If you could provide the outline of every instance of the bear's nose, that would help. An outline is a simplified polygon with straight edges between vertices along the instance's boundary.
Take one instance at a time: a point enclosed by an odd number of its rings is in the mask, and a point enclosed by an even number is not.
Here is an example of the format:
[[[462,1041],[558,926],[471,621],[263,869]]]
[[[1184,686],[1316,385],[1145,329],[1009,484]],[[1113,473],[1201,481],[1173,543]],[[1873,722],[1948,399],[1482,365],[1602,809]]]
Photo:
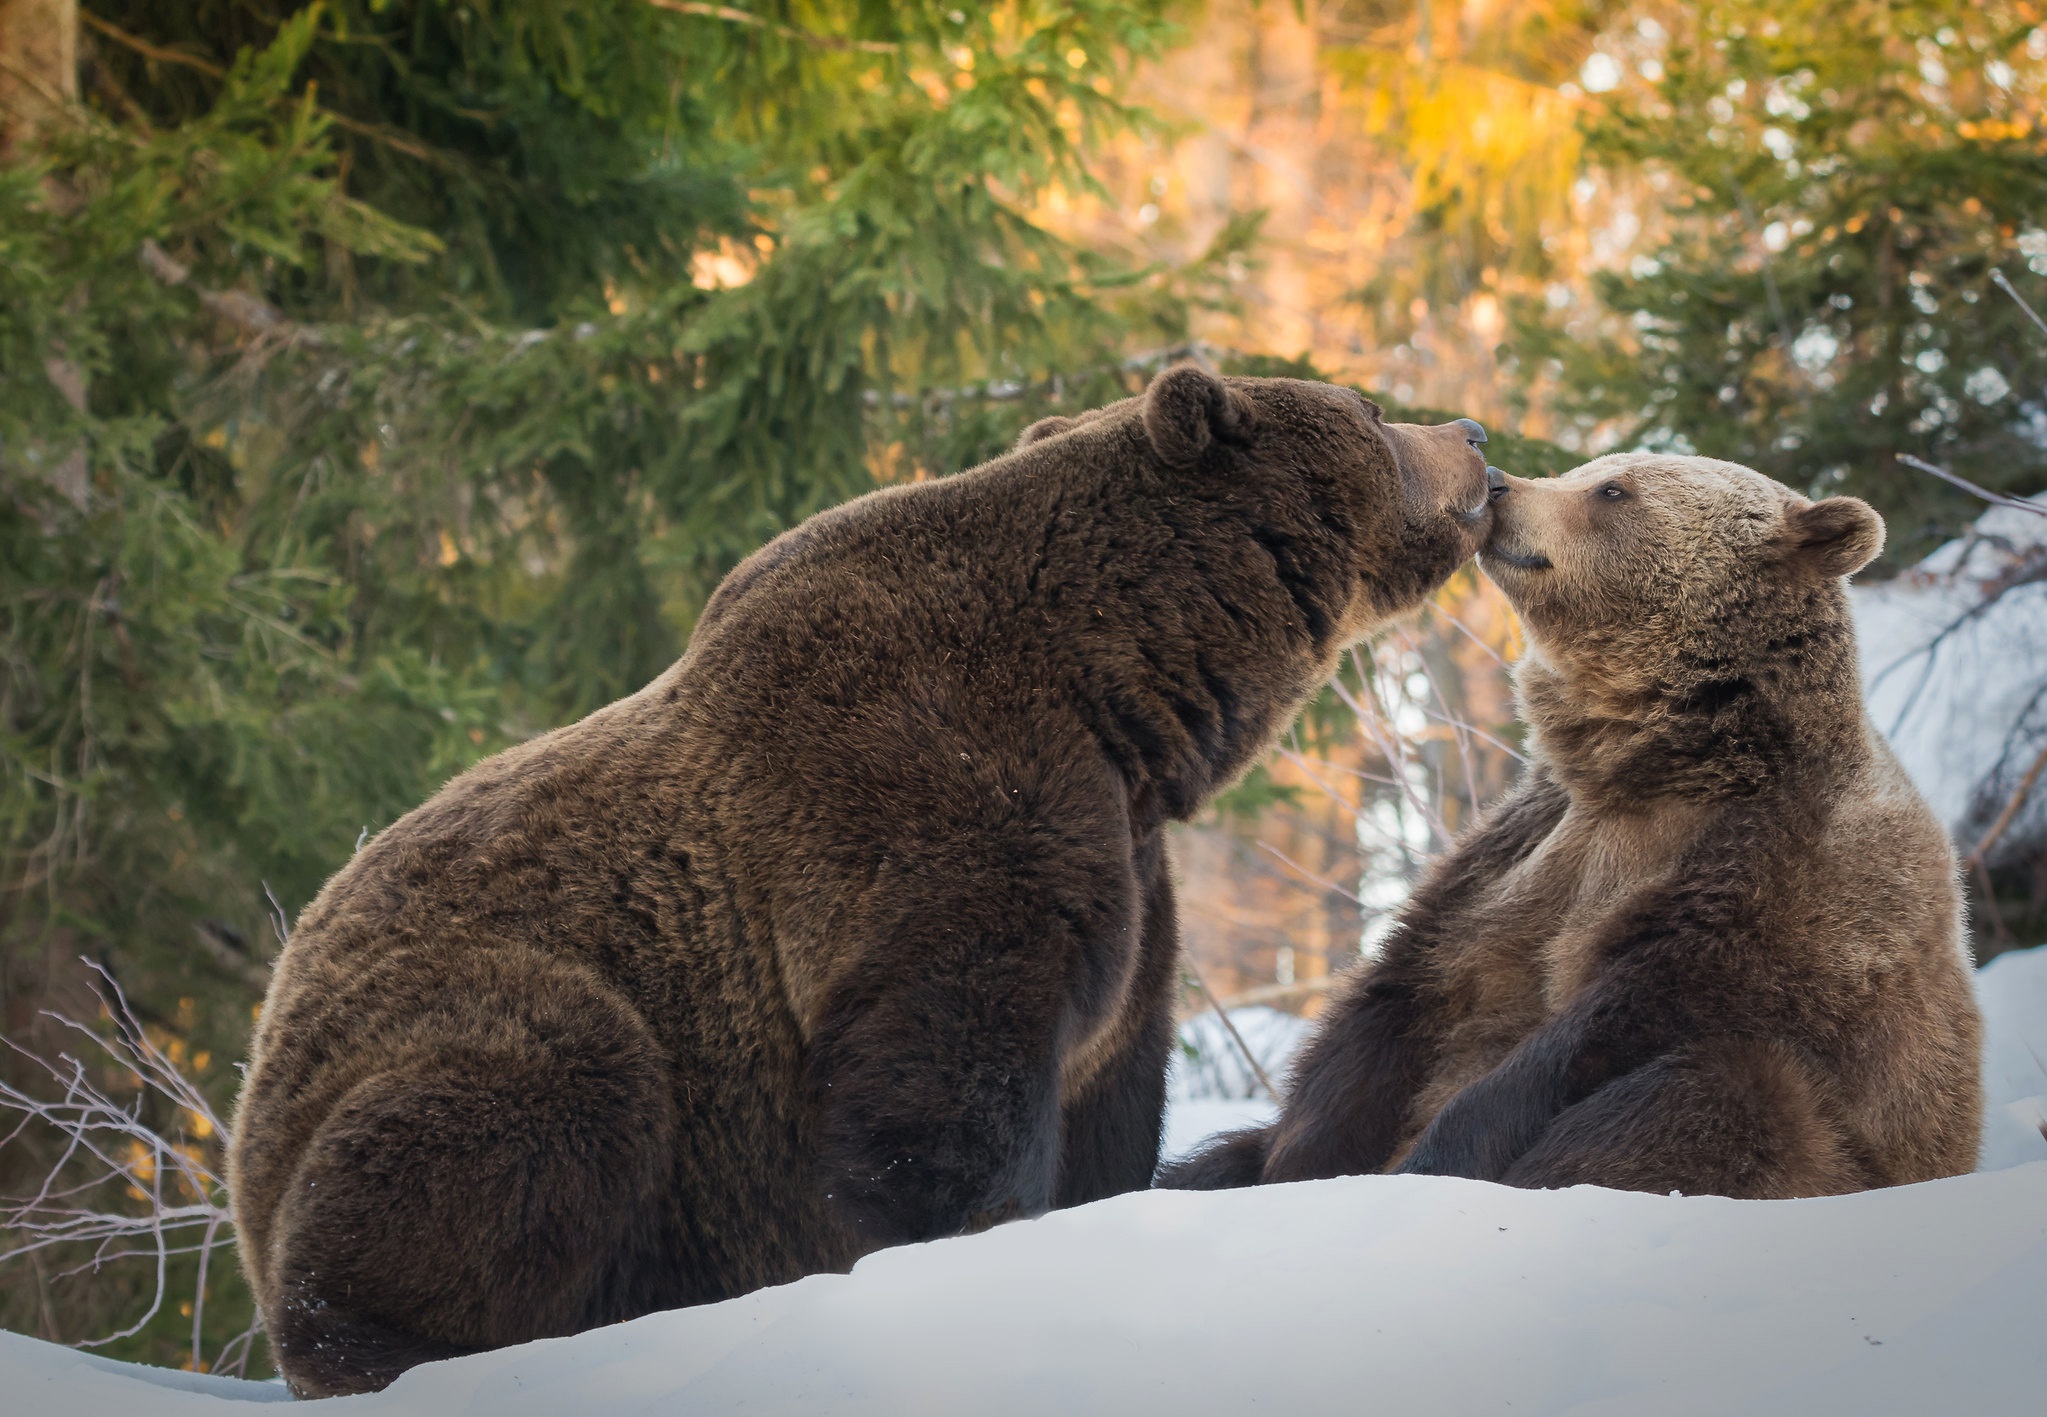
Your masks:
[[[1509,489],[1504,472],[1496,467],[1488,465],[1486,469],[1489,500],[1497,501],[1506,495]]]
[[[1482,425],[1470,418],[1460,418],[1453,421],[1453,425],[1463,430],[1468,443],[1473,445],[1482,444],[1487,441],[1487,435]]]

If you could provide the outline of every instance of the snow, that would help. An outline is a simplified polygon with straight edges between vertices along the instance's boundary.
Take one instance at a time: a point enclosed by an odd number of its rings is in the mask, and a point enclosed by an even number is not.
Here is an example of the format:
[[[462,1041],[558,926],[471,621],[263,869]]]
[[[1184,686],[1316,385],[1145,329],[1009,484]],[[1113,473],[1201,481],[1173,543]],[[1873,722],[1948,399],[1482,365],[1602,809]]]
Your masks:
[[[2017,1105],[2047,1094],[2047,948],[2001,956],[1978,976],[1989,1028],[1985,1067],[1993,1104],[2011,1123],[2001,1169],[1929,1184],[1820,1200],[1748,1202],[1577,1189],[1539,1193],[1444,1178],[1366,1177],[1221,1193],[1144,1192],[959,1239],[877,1253],[846,1275],[821,1275],[730,1301],[414,1370],[387,1391],[333,1409],[362,1417],[760,1413],[784,1417],[934,1414],[1351,1414],[1361,1411],[1568,1413],[1589,1417],[1779,1414],[1790,1417],[2037,1414],[2047,1393],[2047,1350],[2037,1326],[2047,1307],[2047,1161],[2027,1161]],[[128,1365],[0,1332],[0,1386],[9,1410],[79,1417],[223,1417],[284,1396],[282,1388]],[[1176,1083],[1174,1142],[1270,1114],[1266,1099],[1191,1097]]]
[[[1169,1100],[1161,1152],[1166,1159],[1177,1159],[1192,1151],[1206,1139],[1218,1133],[1263,1124],[1274,1119],[1278,1110],[1275,1101],[1261,1097],[1252,1099],[1199,1099]]]
[[[611,1417],[626,1414],[1038,1414],[1476,1412],[1608,1414],[2036,1414],[2047,1386],[2047,1346],[2038,1341],[2038,1316],[2047,1310],[2047,1163],[1931,1184],[1807,1202],[1740,1202],[1575,1189],[1540,1193],[1438,1178],[1368,1177],[1215,1194],[1143,1192],[967,1238],[877,1253],[847,1276],[823,1275],[728,1302],[414,1370],[382,1395],[347,1401],[345,1413]],[[24,1337],[0,1335],[0,1388],[20,1410],[97,1417],[228,1413],[279,1390],[123,1367]]]
[[[1851,588],[1867,699],[1873,720],[1890,738],[1902,762],[1928,802],[1959,840],[1972,842],[2030,762],[2039,734],[2047,730],[2047,701],[2035,701],[2047,677],[2047,581],[2015,586],[1973,617],[1990,587],[2047,543],[2047,518],[2013,508],[1992,507],[1963,536],[1931,553],[1919,566],[1887,582]],[[2040,793],[2007,834],[2006,844],[2015,850],[2047,830],[2047,793]],[[2015,762],[2008,755],[2015,728],[2021,729]],[[2033,500],[2047,507],[2047,493]]]
[[[2006,953],[1994,958],[1976,974],[1976,992],[1985,1020],[1984,1073],[1987,1112],[1978,1169],[1988,1171],[2047,1159],[2047,1137],[2040,1131],[2047,1114],[2047,946]]]

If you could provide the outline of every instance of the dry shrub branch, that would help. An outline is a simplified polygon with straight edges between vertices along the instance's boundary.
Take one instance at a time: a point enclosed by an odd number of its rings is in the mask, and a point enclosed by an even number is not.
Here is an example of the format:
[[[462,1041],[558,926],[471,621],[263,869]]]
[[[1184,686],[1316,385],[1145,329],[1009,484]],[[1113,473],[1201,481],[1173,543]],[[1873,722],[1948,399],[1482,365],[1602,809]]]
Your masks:
[[[225,1129],[205,1095],[150,1036],[110,973],[87,960],[109,1033],[56,1013],[45,1014],[79,1039],[79,1050],[46,1060],[8,1040],[7,1046],[47,1081],[40,1097],[0,1079],[0,1107],[16,1117],[0,1144],[11,1147],[33,1129],[53,1129],[60,1139],[58,1152],[33,1194],[0,1200],[0,1268],[20,1267],[54,1257],[61,1266],[52,1281],[99,1274],[106,1266],[142,1264],[154,1270],[146,1310],[116,1330],[76,1342],[79,1347],[99,1347],[140,1333],[171,1299],[173,1258],[197,1256],[191,1299],[191,1367],[196,1371],[243,1373],[260,1326],[256,1320],[209,1357],[202,1342],[210,1271],[215,1263],[232,1263],[234,1225],[222,1160]],[[163,1112],[180,1123],[168,1134],[146,1118],[151,1111]],[[135,1090],[126,1106],[115,1099],[109,1078]]]

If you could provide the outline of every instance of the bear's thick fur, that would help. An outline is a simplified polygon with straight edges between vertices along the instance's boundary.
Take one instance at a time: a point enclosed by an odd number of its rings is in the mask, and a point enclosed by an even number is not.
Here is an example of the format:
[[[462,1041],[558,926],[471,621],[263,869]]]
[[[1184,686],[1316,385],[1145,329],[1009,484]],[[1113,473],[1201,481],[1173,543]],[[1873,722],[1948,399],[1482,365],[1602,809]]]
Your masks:
[[[1754,471],[1705,459],[1631,454],[1602,458],[1550,483],[1511,479],[1480,563],[1521,613],[1531,638],[1516,679],[1532,755],[1523,779],[1421,882],[1380,956],[1351,975],[1302,1054],[1277,1123],[1225,1137],[1162,1175],[1164,1185],[1201,1188],[1389,1171],[1455,1175],[1541,1188],[1575,1184],[1760,1198],[1835,1193],[1958,1174],[1974,1167],[1980,1122],[1979,1019],[1970,990],[1952,845],[1864,713],[1844,579],[1880,550],[1883,524],[1866,504],[1842,496],[1811,503]]]
[[[306,909],[277,967],[234,1130],[232,1178],[243,1258],[287,1379],[303,1395],[373,1390],[413,1363],[724,1297],[848,1264],[876,1246],[940,1236],[1148,1185],[1156,1163],[1178,965],[1163,827],[1194,812],[1259,754],[1357,637],[1419,600],[1477,548],[1490,516],[1478,425],[1389,426],[1365,399],[1331,386],[1179,370],[1106,411],[1034,425],[1013,452],[962,476],[882,490],[812,519],[750,557],[712,597],[683,659],[640,693],[477,766],[369,842]]]

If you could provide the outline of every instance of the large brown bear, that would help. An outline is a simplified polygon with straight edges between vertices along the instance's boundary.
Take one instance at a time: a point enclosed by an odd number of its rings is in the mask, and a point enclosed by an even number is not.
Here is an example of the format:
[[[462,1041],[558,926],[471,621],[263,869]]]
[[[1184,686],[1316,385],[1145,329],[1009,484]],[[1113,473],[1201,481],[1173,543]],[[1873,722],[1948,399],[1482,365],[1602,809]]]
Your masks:
[[[1970,990],[1952,845],[1864,713],[1844,580],[1881,549],[1883,525],[1866,503],[1840,496],[1813,503],[1749,469],[1711,460],[1634,454],[1602,458],[1552,482],[1511,479],[1480,562],[1522,615],[1531,640],[1516,677],[1532,758],[1521,783],[1425,876],[1379,957],[1355,971],[1303,1052],[1277,1123],[1225,1137],[1162,1176],[1164,1185],[1201,1188],[1389,1171],[1463,1176],[1537,1188],[1575,1184],[1746,1197],[1814,1196],[1953,1175],[1973,1168],[1979,1138],[1979,1021]]]
[[[373,1390],[415,1363],[724,1297],[850,1263],[876,1246],[940,1236],[1148,1185],[1157,1160],[1178,951],[1163,827],[1196,811],[1262,751],[1355,639],[1424,596],[1477,548],[1490,516],[1478,425],[1392,426],[1354,392],[1295,380],[1227,379],[1183,367],[1108,410],[1036,424],[1012,453],[958,477],[881,491],[809,520],[739,566],[710,601],[683,659],[640,693],[477,766],[365,846],[306,909],[278,965],[235,1125],[232,1178],[243,1258],[287,1380],[303,1395]]]

